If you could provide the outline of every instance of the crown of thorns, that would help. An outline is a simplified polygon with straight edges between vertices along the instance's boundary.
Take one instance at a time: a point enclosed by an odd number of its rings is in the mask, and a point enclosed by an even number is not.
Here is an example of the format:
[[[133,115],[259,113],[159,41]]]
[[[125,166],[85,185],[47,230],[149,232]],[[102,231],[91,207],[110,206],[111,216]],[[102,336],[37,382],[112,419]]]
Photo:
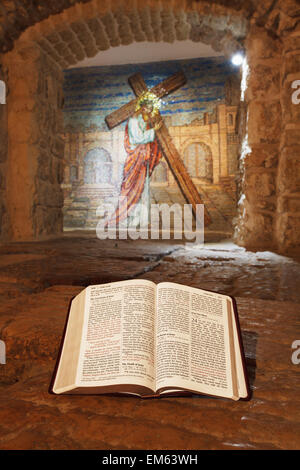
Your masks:
[[[151,106],[152,108],[151,116],[155,116],[158,113],[161,106],[161,102],[160,98],[156,96],[153,92],[148,91],[141,94],[137,102],[136,109],[136,111],[140,110],[142,107],[147,106]]]

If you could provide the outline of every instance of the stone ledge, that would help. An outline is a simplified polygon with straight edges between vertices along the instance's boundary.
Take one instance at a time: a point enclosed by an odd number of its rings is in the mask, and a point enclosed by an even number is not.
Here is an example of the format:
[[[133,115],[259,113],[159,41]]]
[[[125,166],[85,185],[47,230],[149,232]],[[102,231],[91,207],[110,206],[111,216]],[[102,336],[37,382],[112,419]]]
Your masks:
[[[56,350],[60,340],[69,299],[80,289],[67,286],[55,287],[35,296],[29,296],[22,304],[22,309],[28,313],[21,318],[15,315],[15,308],[10,309],[10,323],[5,327],[9,346],[8,351],[16,351],[16,345],[23,346],[22,358],[8,356],[7,366],[1,366],[0,405],[0,449],[202,449],[298,449],[300,444],[298,367],[291,363],[291,345],[297,335],[295,329],[298,319],[299,304],[240,298],[237,301],[250,381],[253,393],[251,400],[247,402],[236,402],[198,397],[143,400],[137,398],[98,396],[55,396],[47,393],[54,368]],[[12,362],[11,377],[15,374],[15,381],[5,382],[3,367],[10,367],[8,362]],[[36,339],[38,346],[34,354],[28,350],[29,337]]]

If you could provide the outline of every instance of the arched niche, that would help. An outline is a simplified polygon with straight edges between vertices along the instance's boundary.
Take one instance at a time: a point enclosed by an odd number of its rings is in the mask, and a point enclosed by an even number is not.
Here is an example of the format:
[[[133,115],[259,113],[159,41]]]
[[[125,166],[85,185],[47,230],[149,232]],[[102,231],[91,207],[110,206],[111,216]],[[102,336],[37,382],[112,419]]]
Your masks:
[[[112,160],[110,155],[108,151],[100,147],[88,151],[84,158],[84,184],[111,184],[112,178]]]

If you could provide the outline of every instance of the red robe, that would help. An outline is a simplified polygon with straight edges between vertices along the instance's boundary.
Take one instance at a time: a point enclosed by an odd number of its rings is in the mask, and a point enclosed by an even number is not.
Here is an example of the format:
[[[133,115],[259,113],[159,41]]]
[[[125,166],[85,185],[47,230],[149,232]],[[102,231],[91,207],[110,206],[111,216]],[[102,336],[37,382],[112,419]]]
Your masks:
[[[119,197],[127,197],[125,201],[121,202],[112,218],[108,221],[107,225],[111,225],[118,226],[119,223],[126,219],[134,207],[138,202],[142,194],[147,174],[147,164],[149,161],[149,178],[162,156],[159,145],[156,139],[152,142],[145,144],[141,144],[132,149],[130,145],[128,130],[128,122],[125,129],[124,147],[127,153],[127,158],[124,166],[123,179],[120,192]]]

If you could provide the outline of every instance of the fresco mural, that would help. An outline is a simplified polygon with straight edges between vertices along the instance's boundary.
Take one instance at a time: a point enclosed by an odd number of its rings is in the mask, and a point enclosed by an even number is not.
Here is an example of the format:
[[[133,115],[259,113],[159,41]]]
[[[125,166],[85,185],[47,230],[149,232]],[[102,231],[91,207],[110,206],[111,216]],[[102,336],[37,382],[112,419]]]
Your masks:
[[[236,126],[239,97],[239,78],[235,69],[222,57],[105,67],[95,67],[66,70],[64,91],[65,97],[64,117],[65,129],[65,177],[62,185],[64,193],[64,230],[85,229],[95,229],[99,220],[97,209],[102,203],[127,192],[134,202],[145,201],[156,203],[187,203],[167,162],[160,151],[160,147],[155,138],[155,132],[159,125],[159,120],[149,125],[146,114],[141,109],[145,103],[140,103],[139,110],[135,110],[134,119],[127,120],[110,130],[104,119],[136,97],[128,83],[128,77],[140,72],[149,90],[177,72],[182,71],[186,78],[186,83],[168,96],[163,96],[159,111],[163,121],[188,173],[190,179],[197,189],[211,220],[208,230],[212,233],[228,236],[232,234],[232,221],[236,211],[236,177],[238,166],[238,138]],[[151,157],[148,165],[136,167],[141,149],[132,151],[141,145],[144,150],[151,145]],[[134,185],[125,184],[134,165],[136,173]],[[138,211],[132,214],[137,224]],[[132,167],[128,166],[130,155]],[[114,215],[119,220],[120,212]],[[142,176],[142,168],[146,169]]]

